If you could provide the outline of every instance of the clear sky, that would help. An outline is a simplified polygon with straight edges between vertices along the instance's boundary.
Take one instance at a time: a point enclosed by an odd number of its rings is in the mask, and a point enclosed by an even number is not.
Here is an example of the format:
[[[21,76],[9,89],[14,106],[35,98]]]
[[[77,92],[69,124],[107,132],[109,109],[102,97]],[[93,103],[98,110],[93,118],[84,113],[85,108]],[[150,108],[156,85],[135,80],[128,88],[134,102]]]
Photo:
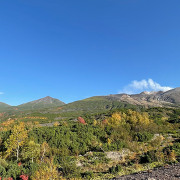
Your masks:
[[[51,96],[59,99],[67,103],[92,96],[112,94],[129,91],[131,92],[149,89],[153,90],[171,87],[180,87],[180,0],[90,0],[0,0],[0,7],[0,101],[13,105],[15,105],[47,96]],[[155,86],[160,88],[153,88]]]

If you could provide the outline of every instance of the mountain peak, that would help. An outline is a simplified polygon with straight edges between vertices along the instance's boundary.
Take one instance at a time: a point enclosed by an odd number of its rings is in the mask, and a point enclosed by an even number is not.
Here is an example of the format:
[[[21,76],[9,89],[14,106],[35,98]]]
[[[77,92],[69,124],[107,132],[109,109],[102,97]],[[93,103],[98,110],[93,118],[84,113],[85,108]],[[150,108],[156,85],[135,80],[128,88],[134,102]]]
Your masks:
[[[46,96],[46,97],[36,100],[23,104],[19,105],[18,107],[21,109],[37,109],[48,108],[61,106],[65,104],[65,103],[61,101],[58,99],[53,98],[49,96]]]
[[[44,99],[54,99],[50,96],[45,96],[47,97],[44,97]],[[43,99],[43,98],[42,98],[42,99]]]
[[[148,95],[156,93],[153,91],[144,91],[139,94],[147,94]]]
[[[49,96],[47,96],[45,97],[31,102],[40,102],[41,101],[48,102],[52,103],[54,99],[55,100],[56,99]],[[56,100],[58,100],[57,98]]]

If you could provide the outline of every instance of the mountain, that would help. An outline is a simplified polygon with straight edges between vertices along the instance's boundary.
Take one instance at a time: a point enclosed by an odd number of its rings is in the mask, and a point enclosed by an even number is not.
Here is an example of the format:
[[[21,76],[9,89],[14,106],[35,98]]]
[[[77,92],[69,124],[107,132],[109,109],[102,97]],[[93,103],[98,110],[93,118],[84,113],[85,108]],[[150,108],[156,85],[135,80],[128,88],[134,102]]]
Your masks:
[[[4,109],[5,108],[11,107],[11,106],[5,103],[1,102],[0,103],[0,109]]]
[[[160,91],[157,91],[159,92],[143,92],[139,94],[131,94],[133,95],[125,94],[121,94],[109,95],[109,99],[113,99],[118,101],[121,102],[127,103],[130,104],[143,106],[147,107],[156,106],[161,106],[159,107],[166,105],[168,106],[169,104],[170,103],[162,100],[160,100],[160,98],[162,93],[164,92]]]
[[[143,92],[139,94],[129,95],[125,94],[113,95],[109,95],[117,99],[119,99],[119,101],[125,102],[136,105],[151,106],[166,106],[170,107],[175,106],[180,106],[180,88],[176,88],[165,92],[161,91],[155,92]]]
[[[18,106],[17,107],[18,110],[33,110],[47,108],[58,107],[64,105],[65,103],[57,99],[53,98],[49,96],[42,98],[37,100],[22,104]]]
[[[176,88],[165,92],[164,93],[163,92],[160,98],[160,100],[164,101],[178,105],[180,105],[180,87]]]
[[[155,106],[158,107],[167,107],[180,106],[180,88],[176,88],[165,92],[161,91],[155,92],[143,92],[139,94],[134,94],[130,95],[126,94],[121,94],[109,95],[109,98],[112,99],[122,102],[124,102],[135,105],[141,105],[147,107]]]
[[[165,92],[161,91],[155,92],[143,92],[139,94],[131,94],[133,95],[125,94],[114,94],[103,96],[96,96],[81,100],[70,103],[63,106],[58,110],[61,113],[65,113],[63,112],[69,113],[82,112],[80,113],[87,112],[100,112],[106,110],[110,110],[118,108],[132,108],[151,107],[180,107],[180,88],[176,88]],[[54,111],[56,111],[55,108]]]
[[[1,102],[0,103],[0,113],[6,111],[13,110],[13,106],[11,106],[5,103]]]

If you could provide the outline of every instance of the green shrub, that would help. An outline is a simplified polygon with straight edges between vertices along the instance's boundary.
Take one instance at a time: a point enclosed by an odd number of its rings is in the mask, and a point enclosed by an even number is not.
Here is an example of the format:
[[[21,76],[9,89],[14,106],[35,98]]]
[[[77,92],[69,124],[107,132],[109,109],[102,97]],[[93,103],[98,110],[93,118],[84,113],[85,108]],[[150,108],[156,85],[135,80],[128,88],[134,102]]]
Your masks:
[[[72,158],[68,157],[64,158],[63,157],[63,161],[61,163],[63,175],[69,178],[74,177],[80,177],[80,169],[76,166],[75,162]]]
[[[157,161],[156,152],[155,150],[151,150],[153,151],[149,151],[144,154],[145,155],[140,156],[140,162],[141,164],[145,163],[149,163]]]
[[[26,174],[33,175],[38,169],[39,165],[36,163],[29,162],[24,165],[23,173]]]
[[[115,166],[111,166],[113,167],[109,168],[109,172],[113,174],[115,174],[121,171],[122,169],[121,165],[117,165]]]
[[[5,177],[6,173],[6,171],[4,167],[0,165],[0,177]]]
[[[5,169],[8,165],[8,164],[4,159],[0,159],[0,165],[4,167]]]
[[[88,171],[82,174],[82,176],[83,178],[88,179],[94,178],[94,173],[92,171]]]
[[[174,143],[172,148],[175,152],[177,156],[180,156],[180,143]]]
[[[152,139],[153,136],[154,135],[148,132],[139,132],[135,134],[134,139],[140,142],[146,142]]]
[[[16,163],[10,163],[7,168],[8,169],[6,173],[6,176],[9,177],[14,177],[12,178],[17,179],[18,176],[21,175],[21,170],[22,168],[18,166],[19,165],[15,162]]]

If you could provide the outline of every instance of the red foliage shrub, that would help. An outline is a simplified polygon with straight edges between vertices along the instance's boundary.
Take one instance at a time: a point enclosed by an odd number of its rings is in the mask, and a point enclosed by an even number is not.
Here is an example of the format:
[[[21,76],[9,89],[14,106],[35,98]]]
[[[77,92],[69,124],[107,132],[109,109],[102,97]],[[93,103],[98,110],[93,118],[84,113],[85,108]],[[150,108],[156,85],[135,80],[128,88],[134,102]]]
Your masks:
[[[81,117],[78,117],[78,121],[83,124],[86,124],[85,120]]]
[[[23,180],[28,180],[29,177],[26,175],[22,175],[19,177]]]

